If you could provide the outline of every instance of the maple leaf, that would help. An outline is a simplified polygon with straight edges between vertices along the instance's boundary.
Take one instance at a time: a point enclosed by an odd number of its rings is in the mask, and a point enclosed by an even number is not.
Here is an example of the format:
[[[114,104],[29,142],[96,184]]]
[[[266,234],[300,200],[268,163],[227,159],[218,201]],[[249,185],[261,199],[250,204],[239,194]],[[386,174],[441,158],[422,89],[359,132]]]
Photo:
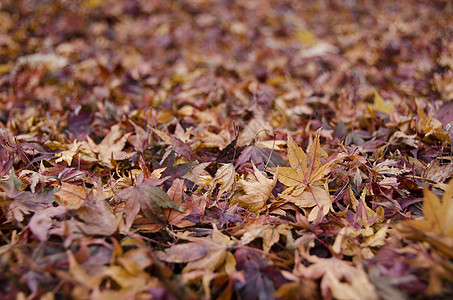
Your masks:
[[[59,215],[63,215],[68,209],[64,207],[50,207],[46,209],[39,211],[33,215],[28,225],[30,229],[33,234],[39,241],[46,241],[49,234],[49,231],[55,223],[52,218]]]
[[[301,208],[308,208],[313,207],[308,216],[308,221],[314,221],[317,217],[322,207],[322,215],[325,216],[329,211],[332,207],[332,200],[329,194],[328,189],[327,183],[321,184],[315,183],[309,191],[304,191],[297,196],[281,194],[280,197],[285,200],[295,204],[296,205]]]
[[[264,208],[267,200],[271,197],[273,189],[276,183],[277,176],[275,174],[273,179],[268,179],[265,174],[258,170],[256,166],[253,163],[254,175],[255,178],[247,178],[247,180],[241,179],[237,181],[237,186],[245,193],[235,197],[234,196],[231,202],[231,206],[237,203],[241,206],[247,209],[252,212],[258,212]],[[278,168],[277,173],[278,175]]]
[[[297,146],[293,139],[288,134],[288,154],[289,162],[291,167],[279,167],[278,180],[285,185],[289,187],[284,193],[289,193],[295,196],[302,194],[307,188],[311,188],[314,183],[318,181],[330,170],[333,160],[323,164],[320,159],[327,156],[327,155],[320,145],[319,138],[320,131],[319,129],[313,142],[309,147],[306,154],[301,148]]]
[[[102,195],[102,187],[100,183],[96,192],[96,196],[95,200],[92,192],[88,195],[86,201],[78,208],[77,213],[82,222],[75,220],[75,224],[84,234],[109,236],[116,232],[122,219],[119,214],[114,214],[111,208]]]
[[[235,166],[237,168],[249,161],[253,162],[262,171],[267,163],[267,167],[274,168],[278,166],[286,164],[284,160],[280,156],[277,152],[272,150],[272,147],[277,148],[281,142],[287,143],[284,141],[276,141],[275,145],[273,145],[273,141],[267,141],[272,143],[270,145],[271,149],[265,147],[268,145],[263,142],[253,143],[245,148],[241,153],[236,161]]]
[[[54,200],[55,191],[54,190],[46,192],[36,193],[32,193],[27,191],[23,191],[20,189],[22,184],[21,180],[15,175],[14,169],[11,169],[9,179],[5,182],[0,180],[0,201],[3,202],[0,208],[2,211],[5,207],[7,211],[7,220],[10,221],[15,220],[18,222],[24,222],[25,216],[32,213],[36,213],[49,207]],[[8,206],[4,207],[3,203],[8,203]]]
[[[391,102],[387,104],[382,97],[377,91],[378,90],[374,90],[374,103],[373,105],[369,105],[369,109],[372,111],[376,112],[376,111],[385,113],[389,115],[391,114],[393,110],[394,104],[395,103]]]
[[[55,194],[55,199],[57,203],[62,206],[65,206],[70,209],[77,209],[82,206],[88,194],[84,187],[63,182],[59,190]]]
[[[95,153],[98,153],[98,158],[106,167],[113,168],[112,160],[121,160],[126,158],[132,156],[130,153],[122,151],[129,137],[133,133],[128,133],[124,134],[120,124],[116,124],[111,127],[110,131],[103,139],[100,144],[96,144],[89,136],[87,139],[88,143]]]
[[[180,236],[181,239],[188,240],[190,243],[174,245],[163,252],[159,252],[158,257],[162,260],[169,262],[174,262],[176,263],[189,262],[183,269],[183,273],[199,269],[200,270],[208,270],[213,271],[217,269],[220,265],[224,263],[227,256],[227,248],[233,245],[234,241],[228,236],[220,232],[214,224],[211,237],[202,237]]]
[[[125,215],[126,213],[126,227],[129,229],[139,211],[143,213],[145,217],[155,222],[165,223],[164,208],[171,208],[182,212],[186,212],[181,207],[174,203],[164,191],[158,187],[145,180],[143,183],[121,190],[117,195],[118,198],[126,200]]]
[[[257,238],[263,238],[263,248],[264,252],[268,253],[273,245],[279,241],[281,235],[287,236],[290,232],[290,226],[284,224],[280,224],[276,226],[272,225],[257,225],[247,228],[247,231],[243,235],[240,241],[240,245],[246,245]]]
[[[36,188],[38,184],[43,184],[51,182],[56,180],[56,178],[52,176],[46,176],[42,174],[45,173],[46,169],[41,161],[39,169],[39,172],[37,172],[29,170],[24,170],[20,172],[19,176],[21,180],[24,180],[29,182],[30,186],[30,190],[34,193],[36,192]]]
[[[134,127],[135,132],[135,136],[132,136],[131,143],[134,147],[137,152],[143,153],[147,146],[148,146],[150,133],[149,130],[146,131],[131,120],[129,120],[129,124],[130,122]]]
[[[385,244],[385,240],[387,233],[388,227],[384,226],[375,232],[374,228],[366,227],[364,228],[343,227],[338,233],[335,242],[332,247],[332,250],[336,253],[341,253],[345,255],[354,256],[356,253],[357,247],[359,247],[363,257],[366,259],[372,258],[374,254],[371,248],[376,247],[380,247]]]
[[[164,143],[169,145],[173,147],[176,153],[192,161],[200,160],[199,159],[193,152],[190,146],[185,143],[182,141],[177,137],[173,135],[170,135],[164,132],[150,126],[148,126],[154,133],[162,139]]]
[[[75,139],[71,147],[67,150],[65,150],[59,153],[56,153],[55,156],[59,158],[54,162],[58,163],[62,161],[65,161],[69,167],[70,166],[71,166],[73,158],[73,156],[77,154],[79,149],[79,145],[76,140]]]
[[[442,252],[452,258],[453,258],[453,179],[447,186],[441,201],[439,199],[434,193],[426,189],[423,191],[424,195],[423,209],[424,219],[408,220],[404,221],[397,225],[398,231],[408,238],[419,240],[427,240]]]
[[[185,217],[191,213],[194,208],[196,203],[193,199],[189,197],[185,197],[184,191],[186,187],[183,179],[175,179],[172,184],[167,193],[172,202],[181,207],[184,212],[171,208],[164,208],[163,212],[165,223],[169,225],[173,225],[177,227],[182,228],[194,225],[195,224],[185,219]],[[148,219],[142,218],[137,220],[134,226],[139,229],[154,232],[156,232],[162,229],[164,224],[158,223],[154,223]],[[126,231],[130,228],[128,227]]]
[[[352,263],[334,257],[328,258],[321,258],[301,252],[299,257],[297,257],[293,273],[285,272],[283,275],[290,280],[299,281],[306,279],[316,280],[321,278],[321,293],[324,299],[331,299],[332,295],[336,299],[367,299],[374,300],[379,298],[374,287],[369,280],[362,266],[355,267]],[[302,259],[299,258],[304,258],[313,264],[305,266]]]
[[[236,181],[236,173],[233,164],[229,163],[221,166],[216,172],[214,179],[211,183],[211,190],[214,189],[217,184],[220,184],[219,190],[218,192],[217,199],[221,199],[219,198],[226,192],[230,191],[233,187]]]

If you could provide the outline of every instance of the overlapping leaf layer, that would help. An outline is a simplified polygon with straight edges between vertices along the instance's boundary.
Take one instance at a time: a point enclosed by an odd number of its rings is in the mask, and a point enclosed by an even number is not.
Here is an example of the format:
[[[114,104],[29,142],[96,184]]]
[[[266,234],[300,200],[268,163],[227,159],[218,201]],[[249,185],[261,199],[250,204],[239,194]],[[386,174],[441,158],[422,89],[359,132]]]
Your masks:
[[[453,7],[449,1],[223,0],[75,0],[3,0],[0,4],[0,299],[12,299],[368,299],[448,298],[453,296],[453,182],[452,140],[453,136]]]

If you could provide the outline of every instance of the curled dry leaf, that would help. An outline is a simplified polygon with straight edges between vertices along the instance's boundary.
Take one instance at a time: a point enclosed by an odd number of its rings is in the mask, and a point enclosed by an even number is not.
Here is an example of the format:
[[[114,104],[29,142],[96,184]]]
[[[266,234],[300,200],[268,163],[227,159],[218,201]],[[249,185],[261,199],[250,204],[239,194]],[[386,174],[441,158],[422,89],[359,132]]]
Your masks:
[[[241,179],[237,181],[237,187],[243,192],[238,195],[234,196],[231,201],[231,206],[237,203],[241,206],[252,212],[258,212],[262,210],[266,206],[266,202],[272,195],[272,191],[276,183],[277,175],[273,175],[273,179],[268,179],[266,175],[262,172],[257,169],[255,165],[253,165],[254,173],[254,178],[247,178],[247,180]]]
[[[219,189],[217,196],[218,200],[223,194],[232,190],[236,181],[236,174],[235,169],[233,164],[229,163],[223,165],[218,169],[212,182],[211,189],[212,189],[218,184],[220,184]]]
[[[330,258],[321,258],[303,253],[302,256],[311,263],[308,267],[298,261],[294,268],[293,275],[300,280],[304,278],[316,280],[321,278],[321,293],[324,299],[332,299],[332,295],[336,299],[354,299],[358,300],[363,299],[375,300],[379,299],[375,289],[361,265],[355,266],[349,262],[334,257]]]
[[[234,244],[230,237],[220,232],[214,224],[214,228],[212,231],[211,237],[199,237],[181,236],[181,238],[190,242],[186,244],[175,245],[163,252],[158,252],[158,257],[164,261],[181,263],[182,262],[189,262],[183,269],[184,273],[196,270],[208,270],[213,271],[217,269],[220,265],[224,263],[227,256],[227,248]],[[190,253],[185,253],[186,251],[190,251]],[[189,247],[193,244],[193,248]]]

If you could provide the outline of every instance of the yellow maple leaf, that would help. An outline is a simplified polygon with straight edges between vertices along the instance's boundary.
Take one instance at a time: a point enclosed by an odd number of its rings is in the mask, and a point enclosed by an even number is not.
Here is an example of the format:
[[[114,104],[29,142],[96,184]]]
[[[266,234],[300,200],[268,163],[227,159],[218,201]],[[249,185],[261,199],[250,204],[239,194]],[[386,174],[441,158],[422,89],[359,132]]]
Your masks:
[[[237,186],[245,193],[233,198],[230,205],[233,205],[237,203],[241,206],[247,209],[252,212],[257,212],[264,208],[266,204],[266,201],[270,198],[273,189],[276,183],[276,176],[272,179],[268,179],[265,174],[261,172],[253,164],[254,173],[254,177],[249,180],[245,180],[241,179],[237,181]]]
[[[223,164],[217,171],[214,179],[211,183],[211,191],[214,189],[217,184],[220,184],[218,193],[217,198],[218,200],[225,193],[230,191],[234,186],[236,179],[236,174],[235,169],[233,164],[229,163],[227,164]]]
[[[56,153],[56,157],[60,157],[54,162],[58,163],[62,161],[64,161],[69,165],[67,166],[71,166],[73,158],[73,156],[77,154],[80,146],[76,139],[73,141],[72,147],[59,153]]]
[[[374,103],[373,105],[369,105],[369,109],[372,111],[376,111],[383,112],[389,115],[392,113],[394,107],[394,103],[392,102],[391,102],[387,104],[380,94],[375,90],[374,91]]]
[[[405,224],[417,229],[427,232],[431,232],[448,236],[453,238],[453,179],[448,185],[441,202],[434,193],[426,189],[424,191],[424,198],[423,207],[424,219],[410,220],[404,222]]]
[[[287,194],[289,193],[295,196],[302,194],[305,190],[321,179],[329,171],[333,161],[328,162],[323,164],[320,159],[327,156],[327,155],[320,145],[319,138],[320,130],[318,130],[315,139],[308,149],[307,154],[296,144],[292,138],[288,134],[288,154],[289,162],[291,167],[283,167],[279,168],[278,176],[278,180],[289,188],[282,193]]]
[[[423,209],[424,217],[423,219],[407,220],[397,225],[397,230],[405,236],[405,237],[417,240],[425,240],[429,242],[442,252],[450,257],[453,257],[453,180],[451,180],[447,187],[441,201],[439,199],[434,193],[426,189],[424,191],[424,196]]]

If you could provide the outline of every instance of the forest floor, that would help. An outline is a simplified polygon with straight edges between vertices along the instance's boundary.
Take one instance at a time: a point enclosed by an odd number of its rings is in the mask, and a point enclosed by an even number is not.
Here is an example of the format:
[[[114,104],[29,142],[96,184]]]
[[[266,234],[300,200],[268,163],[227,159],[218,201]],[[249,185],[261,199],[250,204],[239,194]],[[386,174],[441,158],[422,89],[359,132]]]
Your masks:
[[[0,299],[333,299],[446,299],[453,296],[453,183],[449,184],[453,174],[453,6],[450,1],[296,0],[148,0],[80,0],[74,1],[2,0],[0,10]]]

